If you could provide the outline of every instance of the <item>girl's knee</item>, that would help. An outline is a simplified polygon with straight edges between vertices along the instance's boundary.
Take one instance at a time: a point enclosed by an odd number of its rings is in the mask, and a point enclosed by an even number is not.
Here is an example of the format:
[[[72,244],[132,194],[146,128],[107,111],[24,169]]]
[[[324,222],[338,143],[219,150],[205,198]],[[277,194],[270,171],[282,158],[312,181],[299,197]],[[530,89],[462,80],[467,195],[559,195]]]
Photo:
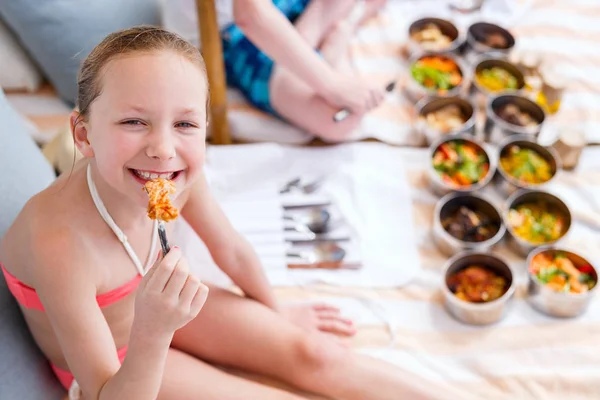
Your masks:
[[[350,356],[350,351],[332,338],[330,338],[321,333],[316,332],[300,337],[294,344],[295,348],[294,353],[296,357],[296,364],[300,370],[309,371],[317,371],[326,370],[333,365],[338,365]]]

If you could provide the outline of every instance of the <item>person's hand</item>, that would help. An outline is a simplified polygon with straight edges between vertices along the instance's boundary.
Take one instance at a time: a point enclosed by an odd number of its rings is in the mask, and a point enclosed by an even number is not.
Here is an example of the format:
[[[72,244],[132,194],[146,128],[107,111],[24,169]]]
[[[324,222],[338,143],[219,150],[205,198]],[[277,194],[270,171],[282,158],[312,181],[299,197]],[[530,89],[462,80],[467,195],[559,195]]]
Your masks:
[[[165,257],[157,261],[140,282],[135,300],[135,308],[134,325],[141,331],[164,338],[168,338],[178,329],[184,326],[198,315],[207,298],[209,289],[195,276],[189,273],[188,264],[181,251],[178,247],[173,247]]]
[[[342,318],[338,308],[325,304],[289,304],[282,305],[280,311],[283,316],[291,322],[307,330],[319,330],[323,332],[346,336],[350,336],[355,335],[356,331],[351,320]]]
[[[384,86],[367,81],[359,76],[342,76],[341,74],[338,78],[331,82],[326,91],[322,94],[326,101],[333,106],[340,109],[347,109],[356,114],[363,114],[377,107],[383,102],[386,93]]]

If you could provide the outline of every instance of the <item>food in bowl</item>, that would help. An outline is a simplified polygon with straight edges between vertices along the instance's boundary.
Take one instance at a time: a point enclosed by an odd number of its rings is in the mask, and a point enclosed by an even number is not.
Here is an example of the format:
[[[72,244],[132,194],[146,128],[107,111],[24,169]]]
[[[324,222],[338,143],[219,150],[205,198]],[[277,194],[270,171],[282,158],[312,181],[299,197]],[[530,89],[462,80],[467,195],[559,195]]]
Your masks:
[[[498,116],[505,121],[511,124],[523,127],[535,127],[539,125],[539,121],[538,121],[530,114],[521,110],[517,105],[513,104],[506,104],[497,110]]]
[[[551,165],[540,153],[535,150],[521,147],[517,145],[509,145],[502,153],[500,157],[500,166],[502,170],[522,184],[540,184],[546,182],[552,178],[553,174]]]
[[[440,51],[449,48],[453,40],[452,38],[444,34],[438,25],[432,23],[428,23],[421,29],[411,34],[411,38],[420,44],[423,49],[427,51]]]
[[[435,111],[430,112],[423,116],[419,116],[420,120],[426,123],[430,128],[435,130],[444,134],[457,130],[463,126],[467,120],[463,112],[459,106],[455,104],[449,104]]]
[[[489,33],[483,37],[482,43],[491,48],[498,49],[505,49],[509,47],[509,41],[506,36],[498,32],[492,32],[494,33]]]
[[[448,57],[436,55],[424,56],[415,61],[411,67],[411,75],[421,86],[440,95],[445,95],[450,90],[461,84],[463,79],[462,74],[458,65],[455,61]]]
[[[544,201],[531,202],[524,203],[510,209],[508,213],[508,222],[517,236],[526,241],[533,244],[543,244],[555,241],[561,238],[565,233],[568,227],[566,219],[556,208],[550,206]]]
[[[509,90],[517,90],[519,85],[518,78],[505,69],[500,67],[495,66],[493,67],[483,69],[475,74],[475,79],[480,86],[491,92],[499,92]]]
[[[485,214],[470,207],[466,206],[461,206],[454,213],[450,215],[441,222],[444,229],[451,235],[457,239],[468,242],[482,242],[491,238],[499,231],[500,225]]]
[[[450,291],[458,298],[464,301],[474,303],[484,303],[493,301],[499,298],[507,292],[509,285],[505,277],[499,275],[492,270],[481,265],[470,265],[456,272],[447,278],[447,285]]]
[[[536,255],[532,259],[529,268],[529,272],[541,283],[547,287],[557,292],[575,294],[584,293],[592,289],[597,283],[597,274],[594,268],[588,264],[577,267],[565,252],[549,252],[545,251]]]
[[[472,142],[460,139],[456,139],[447,141],[439,145],[434,152],[432,162],[434,169],[445,183],[453,187],[458,188],[470,186],[480,181],[488,174],[490,166],[490,161],[484,150],[479,146]]]

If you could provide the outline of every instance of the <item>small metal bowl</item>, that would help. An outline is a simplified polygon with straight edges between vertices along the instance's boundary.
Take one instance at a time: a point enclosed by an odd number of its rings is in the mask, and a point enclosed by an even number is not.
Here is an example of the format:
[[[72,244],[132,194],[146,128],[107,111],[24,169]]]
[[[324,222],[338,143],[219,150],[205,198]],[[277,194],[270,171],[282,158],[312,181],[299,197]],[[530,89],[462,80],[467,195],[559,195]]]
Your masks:
[[[474,193],[468,194],[450,193],[438,201],[435,208],[432,234],[434,242],[441,252],[447,256],[452,256],[461,251],[470,250],[483,252],[491,249],[501,241],[506,231],[500,211],[493,205],[489,199],[482,195]],[[471,242],[462,240],[457,238],[450,233],[443,227],[442,222],[448,217],[456,212],[462,206],[466,206],[473,210],[483,213],[488,218],[499,227],[497,232],[487,240],[479,242]]]
[[[557,292],[549,288],[540,282],[530,271],[530,266],[533,259],[537,254],[548,252],[552,254],[559,252],[564,253],[573,263],[578,268],[584,265],[589,265],[594,269],[593,277],[598,281],[598,270],[585,258],[574,252],[562,247],[545,246],[532,251],[527,258],[528,280],[528,301],[534,308],[543,313],[551,316],[564,318],[575,317],[585,312],[597,291],[598,282],[593,288],[584,293],[574,294]]]
[[[494,181],[499,190],[506,195],[510,195],[520,189],[535,189],[542,188],[554,179],[557,173],[561,168],[561,161],[557,152],[551,147],[546,147],[538,144],[533,136],[525,135],[515,135],[507,138],[499,144],[499,148],[498,163],[497,170]],[[503,155],[511,145],[517,145],[522,148],[534,150],[550,164],[552,176],[548,181],[537,184],[530,184],[522,182],[518,180],[509,174],[503,169],[500,161]]]
[[[475,135],[475,122],[476,118],[474,106],[470,101],[465,98],[459,97],[448,97],[446,98],[423,99],[416,105],[417,115],[416,127],[419,134],[426,138],[427,144],[430,144],[441,138],[461,134],[466,134]],[[429,126],[426,121],[420,119],[425,117],[429,114],[449,105],[456,105],[461,111],[466,120],[461,127],[452,131],[444,133]]]
[[[545,120],[545,113],[539,105],[525,97],[514,94],[501,94],[490,99],[486,106],[486,120],[484,128],[484,136],[486,141],[497,144],[503,141],[508,136],[520,134],[531,135],[537,139]],[[537,126],[525,127],[507,122],[498,115],[500,108],[510,104],[516,105],[522,112],[530,114],[532,118],[538,122]]]
[[[571,213],[567,205],[560,199],[556,196],[548,192],[539,190],[529,190],[523,189],[513,193],[508,199],[503,214],[504,224],[508,233],[507,238],[508,245],[518,254],[525,257],[532,251],[539,247],[553,245],[564,239],[570,229],[572,221]],[[539,244],[532,243],[522,238],[516,234],[510,223],[508,216],[509,210],[522,204],[529,203],[539,201],[544,201],[550,207],[555,209],[566,218],[566,226],[562,235],[558,239]]]
[[[503,59],[497,58],[490,58],[486,56],[478,60],[474,69],[473,78],[473,84],[471,88],[472,94],[480,93],[486,96],[498,96],[496,95],[512,92],[517,92],[523,89],[525,85],[525,80],[522,71],[515,65]],[[489,69],[494,67],[498,67],[508,72],[516,78],[517,82],[517,89],[507,89],[494,92],[489,90],[480,84],[477,79],[477,75],[484,70]]]
[[[507,56],[511,52],[515,45],[515,37],[507,30],[498,25],[485,22],[479,22],[471,25],[468,29],[466,37],[465,56],[468,63],[473,65],[481,55]],[[490,35],[495,35],[497,34],[503,37],[507,44],[506,48],[497,48],[489,46],[486,42],[486,38]]]
[[[508,264],[499,257],[485,253],[467,251],[456,255],[448,260],[444,268],[442,290],[444,297],[446,307],[450,314],[457,319],[462,322],[473,325],[486,325],[494,323],[502,319],[506,314],[511,304],[515,289],[515,284],[512,271]],[[493,301],[485,303],[471,303],[457,298],[448,287],[448,278],[453,274],[471,265],[481,265],[488,268],[506,279],[509,286],[506,292],[499,298]]]
[[[495,173],[497,164],[497,160],[492,152],[487,149],[485,144],[479,141],[469,134],[458,134],[444,137],[430,145],[429,150],[429,165],[427,169],[429,184],[433,192],[439,196],[443,196],[451,192],[464,193],[470,193],[480,189],[487,185],[492,179]],[[485,177],[478,182],[469,186],[463,187],[455,187],[450,185],[443,181],[436,170],[434,169],[432,160],[436,150],[441,144],[455,140],[461,140],[472,143],[485,153],[489,162],[489,170]]]
[[[412,56],[426,52],[453,53],[457,54],[461,46],[464,42],[464,36],[461,35],[457,27],[451,22],[447,20],[438,18],[423,18],[413,22],[409,27],[408,34],[408,47],[409,55]],[[442,49],[427,49],[418,41],[412,38],[412,35],[422,30],[428,24],[435,24],[445,36],[449,37],[451,41],[448,46]]]
[[[464,64],[458,57],[450,53],[443,53],[425,52],[411,57],[409,61],[409,78],[405,87],[405,91],[409,99],[416,103],[425,98],[441,98],[461,96],[461,95],[466,96],[468,93],[470,85],[470,78],[467,67]],[[412,65],[420,59],[429,56],[442,57],[453,61],[457,65],[462,77],[461,83],[455,87],[449,90],[445,93],[441,94],[436,90],[431,90],[426,88],[416,81],[412,75],[411,70]]]

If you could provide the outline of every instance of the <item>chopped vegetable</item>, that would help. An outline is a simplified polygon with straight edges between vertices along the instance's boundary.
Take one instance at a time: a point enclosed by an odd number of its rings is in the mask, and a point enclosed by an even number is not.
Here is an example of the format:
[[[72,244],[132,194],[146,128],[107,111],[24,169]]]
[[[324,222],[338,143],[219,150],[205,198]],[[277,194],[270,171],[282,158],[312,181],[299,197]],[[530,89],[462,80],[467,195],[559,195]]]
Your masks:
[[[411,67],[411,74],[416,81],[427,89],[434,91],[441,95],[446,94],[448,91],[461,84],[462,80],[462,75],[458,66],[454,61],[449,58],[441,56],[424,56],[415,62]]]
[[[577,269],[571,259],[562,253],[542,252],[533,257],[529,270],[537,278],[539,282],[553,290],[559,292],[575,294],[586,292],[594,287],[597,281],[597,277],[593,268],[589,265],[584,265]]]
[[[492,92],[497,92],[509,90],[514,90],[518,89],[518,83],[517,78],[505,69],[498,67],[493,67],[482,70],[476,74],[476,79],[479,85]]]
[[[500,159],[500,166],[506,173],[524,184],[541,184],[551,179],[553,175],[551,168],[550,163],[536,151],[531,149],[523,148],[517,145],[511,145],[502,152]]]
[[[444,181],[455,187],[461,187],[473,185],[483,179],[487,174],[489,170],[489,161],[487,156],[481,148],[473,143],[460,139],[456,139],[441,144],[434,153],[432,162],[434,168]]]
[[[526,203],[510,209],[508,215],[509,222],[516,235],[533,244],[542,244],[557,240],[564,235],[566,227],[565,217],[542,201],[537,203]]]

